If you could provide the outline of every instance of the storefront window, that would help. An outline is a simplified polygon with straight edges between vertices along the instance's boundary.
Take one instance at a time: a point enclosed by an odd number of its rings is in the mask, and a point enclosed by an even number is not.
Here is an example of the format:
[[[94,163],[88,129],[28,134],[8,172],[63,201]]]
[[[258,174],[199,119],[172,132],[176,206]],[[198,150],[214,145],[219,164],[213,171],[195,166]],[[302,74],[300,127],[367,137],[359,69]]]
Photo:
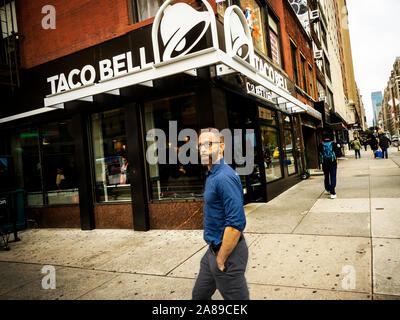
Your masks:
[[[256,48],[265,54],[267,54],[266,45],[263,16],[262,12],[262,8],[256,0],[240,0],[240,6],[244,13],[251,32],[252,34],[254,45]]]
[[[46,203],[50,205],[57,204],[68,204],[79,203],[78,182],[78,177],[75,159],[75,146],[72,134],[72,120],[65,120],[63,121],[51,123],[41,127],[41,142],[43,158],[43,175],[45,191]]]
[[[127,143],[125,127],[125,117],[122,109],[117,109],[92,115],[92,134],[94,162],[95,184],[95,189],[96,201],[100,203],[106,202],[127,201],[131,201],[131,192],[129,170],[129,164],[127,154]]]
[[[278,132],[279,132],[276,126],[277,125],[276,116],[276,112],[269,110],[265,108],[259,107],[260,128],[261,132],[261,137],[263,152],[264,163],[266,178],[267,183],[274,181],[278,179],[282,178],[282,173],[280,157]]]
[[[165,200],[184,199],[198,197],[202,197],[203,193],[203,169],[201,164],[182,164],[177,161],[177,165],[168,160],[170,153],[179,152],[180,147],[191,139],[187,137],[187,141],[174,141],[173,137],[169,135],[169,127],[170,121],[176,121],[178,134],[183,129],[192,129],[197,133],[199,129],[197,117],[196,101],[194,93],[177,97],[164,99],[151,102],[145,104],[145,123],[146,133],[152,129],[160,129],[166,134],[166,143],[163,150],[158,150],[158,156],[164,151],[167,157],[167,164],[155,163],[157,164],[148,164],[148,169],[151,185],[152,200]],[[152,141],[147,141],[147,150],[156,142],[156,138]],[[172,152],[171,148],[175,149]]]
[[[15,171],[16,188],[20,189],[24,189],[27,194],[27,206],[34,206],[43,205],[43,198],[41,178],[41,168],[39,154],[39,138],[37,129],[28,129],[21,131],[12,136],[11,141],[12,154],[14,163]]]
[[[296,168],[294,155],[293,140],[293,136],[291,118],[288,116],[283,116],[284,131],[285,147],[285,152],[286,156],[285,161],[285,165],[287,166],[289,175],[296,173]]]

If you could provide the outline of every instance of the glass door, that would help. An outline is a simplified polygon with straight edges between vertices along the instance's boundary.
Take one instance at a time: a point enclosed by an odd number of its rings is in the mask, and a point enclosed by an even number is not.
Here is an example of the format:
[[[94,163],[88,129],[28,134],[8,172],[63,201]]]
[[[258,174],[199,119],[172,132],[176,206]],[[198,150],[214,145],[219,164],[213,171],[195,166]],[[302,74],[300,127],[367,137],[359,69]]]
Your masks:
[[[242,144],[242,156],[245,156],[246,148],[253,148],[254,152],[254,164],[251,174],[240,176],[242,183],[245,203],[254,202],[262,202],[266,201],[265,173],[262,156],[262,152],[259,131],[257,128],[257,117],[258,115],[256,106],[250,101],[237,96],[231,96],[228,100],[228,116],[230,129],[233,135],[235,129],[241,129],[240,136],[233,136],[232,147],[233,145],[233,155],[235,154],[238,144],[239,138],[241,138]],[[235,159],[233,156],[233,168],[244,167],[246,164],[240,165],[235,163]],[[252,131],[246,132],[246,129],[251,129]]]

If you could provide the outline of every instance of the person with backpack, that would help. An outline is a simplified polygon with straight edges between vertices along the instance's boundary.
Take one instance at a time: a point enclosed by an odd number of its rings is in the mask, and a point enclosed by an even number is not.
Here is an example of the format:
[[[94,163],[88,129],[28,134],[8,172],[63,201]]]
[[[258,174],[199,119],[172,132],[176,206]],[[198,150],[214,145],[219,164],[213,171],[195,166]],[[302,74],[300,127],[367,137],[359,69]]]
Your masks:
[[[355,157],[357,160],[357,154],[360,159],[361,157],[360,151],[361,147],[361,144],[357,137],[356,137],[352,143],[351,144],[352,147],[355,151]]]
[[[323,134],[322,138],[322,142],[319,146],[319,152],[321,159],[322,167],[324,174],[324,184],[326,192],[330,194],[331,199],[336,199],[336,191],[335,193],[337,170],[337,156],[339,148],[335,142],[333,142],[329,134]]]
[[[384,158],[388,159],[388,153],[387,149],[388,149],[391,142],[386,135],[382,132],[381,133],[379,137],[379,147],[381,148],[382,152]]]

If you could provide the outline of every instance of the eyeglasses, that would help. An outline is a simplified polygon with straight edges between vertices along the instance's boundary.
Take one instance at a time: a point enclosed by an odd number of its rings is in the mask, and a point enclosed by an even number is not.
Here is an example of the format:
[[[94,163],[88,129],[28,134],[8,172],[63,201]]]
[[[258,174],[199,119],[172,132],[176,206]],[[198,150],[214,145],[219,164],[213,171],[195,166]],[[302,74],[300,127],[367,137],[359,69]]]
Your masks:
[[[214,145],[212,144],[220,144],[220,142],[204,142],[206,143],[199,144],[198,147],[200,149],[204,148],[209,149]]]

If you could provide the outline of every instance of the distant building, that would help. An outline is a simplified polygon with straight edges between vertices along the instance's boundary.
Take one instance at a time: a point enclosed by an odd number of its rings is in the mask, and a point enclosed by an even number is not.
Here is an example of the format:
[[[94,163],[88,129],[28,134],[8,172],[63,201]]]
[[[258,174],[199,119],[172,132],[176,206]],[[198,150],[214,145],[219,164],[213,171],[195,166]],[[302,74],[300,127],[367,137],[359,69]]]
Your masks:
[[[384,91],[384,98],[382,107],[382,111],[384,118],[385,129],[389,131],[391,135],[397,135],[399,126],[398,121],[400,114],[399,109],[400,111],[400,57],[397,57],[394,63],[392,71],[386,87]],[[396,104],[394,106],[393,100]],[[397,116],[395,115],[397,111]]]
[[[373,92],[371,95],[373,110],[373,126],[383,126],[383,116],[382,112],[383,96],[381,91],[377,91],[379,92]]]
[[[357,86],[355,79],[350,34],[348,24],[348,13],[346,0],[337,0],[337,18],[340,20],[336,22],[339,36],[342,40],[342,46],[339,47],[342,58],[342,72],[344,89],[347,99],[347,109],[348,117],[352,126],[353,132],[366,130],[366,127],[364,119],[365,112]]]

